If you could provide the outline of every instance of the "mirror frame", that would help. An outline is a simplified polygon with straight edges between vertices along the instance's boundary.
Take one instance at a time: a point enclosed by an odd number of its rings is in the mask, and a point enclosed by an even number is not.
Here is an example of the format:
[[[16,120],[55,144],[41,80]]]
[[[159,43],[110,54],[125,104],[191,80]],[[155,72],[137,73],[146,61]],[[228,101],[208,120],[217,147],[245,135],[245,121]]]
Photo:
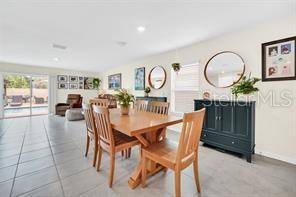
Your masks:
[[[219,88],[228,88],[233,86],[239,82],[242,78],[244,76],[245,70],[245,63],[242,57],[238,54],[234,52],[230,51],[224,51],[220,52],[214,55],[208,60],[204,69],[204,76],[207,82],[214,87]],[[222,87],[218,87],[211,82],[210,81],[208,78],[206,73],[209,62],[210,63],[212,59],[221,54],[223,54],[224,53],[231,53],[236,55],[242,60],[243,64],[243,71],[238,80],[232,84],[228,86]]]
[[[160,66],[157,66],[153,67],[149,73],[148,80],[150,87],[152,87],[154,89],[160,89],[165,85],[167,76],[166,72],[164,68],[165,67],[158,65]],[[154,69],[156,68],[159,67],[164,71],[164,76],[165,74],[164,79],[164,81],[160,87],[159,88],[155,88],[152,84],[151,79],[151,74]]]

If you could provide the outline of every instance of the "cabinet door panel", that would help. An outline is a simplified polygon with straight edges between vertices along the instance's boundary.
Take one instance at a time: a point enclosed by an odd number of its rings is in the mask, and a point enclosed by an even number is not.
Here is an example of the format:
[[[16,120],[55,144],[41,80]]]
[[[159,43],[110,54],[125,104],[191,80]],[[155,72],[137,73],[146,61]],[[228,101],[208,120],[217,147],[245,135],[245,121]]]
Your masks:
[[[206,105],[205,121],[204,128],[209,129],[207,130],[217,131],[218,127],[217,125],[218,109],[214,104],[212,104],[208,106]]]
[[[219,107],[220,111],[219,115],[220,131],[224,133],[231,134],[233,133],[233,123],[234,109],[232,105],[228,105],[224,106],[221,106]]]
[[[248,106],[236,106],[235,109],[235,122],[234,129],[236,134],[240,137],[248,138],[250,134],[249,135],[250,124],[250,120],[251,116],[250,111]]]

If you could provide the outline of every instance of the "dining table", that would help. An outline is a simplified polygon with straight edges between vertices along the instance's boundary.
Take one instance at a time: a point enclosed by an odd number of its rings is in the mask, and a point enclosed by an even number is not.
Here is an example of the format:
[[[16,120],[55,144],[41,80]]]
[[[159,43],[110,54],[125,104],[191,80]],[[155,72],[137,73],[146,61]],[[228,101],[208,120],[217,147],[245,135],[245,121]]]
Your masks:
[[[183,121],[182,117],[177,117],[179,116],[169,114],[167,115],[159,114],[146,111],[142,111],[133,109],[130,110],[128,115],[121,115],[120,109],[116,108],[110,110],[110,120],[112,128],[128,136],[137,138],[141,144],[140,149],[143,147],[147,147],[154,143],[158,143],[166,138],[166,133],[167,127],[176,124],[180,123]],[[141,170],[141,163],[142,161],[140,157],[139,162],[128,180],[128,184],[130,188],[134,189],[140,184],[142,171]],[[163,170],[167,170],[162,166],[152,161],[147,161],[146,165],[147,173],[147,177],[151,176]]]

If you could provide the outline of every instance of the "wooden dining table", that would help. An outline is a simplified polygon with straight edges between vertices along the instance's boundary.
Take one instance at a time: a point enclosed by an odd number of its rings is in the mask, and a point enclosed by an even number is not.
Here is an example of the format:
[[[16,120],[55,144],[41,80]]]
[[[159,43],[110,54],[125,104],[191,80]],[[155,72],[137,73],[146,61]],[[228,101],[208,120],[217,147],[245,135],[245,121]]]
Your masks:
[[[147,147],[153,143],[157,143],[162,140],[165,136],[166,132],[166,128],[171,125],[177,124],[183,122],[182,118],[174,115],[165,115],[149,112],[130,109],[129,115],[121,115],[120,109],[115,109],[110,109],[110,119],[112,128],[127,135],[132,137],[136,137],[140,142],[141,146]],[[141,181],[141,158],[139,163],[131,175],[128,181],[129,187],[133,189],[139,185]],[[158,164],[151,161],[148,161],[146,165],[147,171],[147,177],[154,175],[160,171],[165,169],[164,167]]]

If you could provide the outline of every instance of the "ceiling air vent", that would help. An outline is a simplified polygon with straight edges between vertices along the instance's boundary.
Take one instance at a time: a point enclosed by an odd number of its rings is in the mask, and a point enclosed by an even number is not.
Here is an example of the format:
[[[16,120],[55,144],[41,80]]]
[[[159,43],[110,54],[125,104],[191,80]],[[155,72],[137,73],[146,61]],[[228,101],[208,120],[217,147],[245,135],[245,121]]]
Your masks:
[[[53,43],[52,47],[57,49],[66,50],[67,46]]]

